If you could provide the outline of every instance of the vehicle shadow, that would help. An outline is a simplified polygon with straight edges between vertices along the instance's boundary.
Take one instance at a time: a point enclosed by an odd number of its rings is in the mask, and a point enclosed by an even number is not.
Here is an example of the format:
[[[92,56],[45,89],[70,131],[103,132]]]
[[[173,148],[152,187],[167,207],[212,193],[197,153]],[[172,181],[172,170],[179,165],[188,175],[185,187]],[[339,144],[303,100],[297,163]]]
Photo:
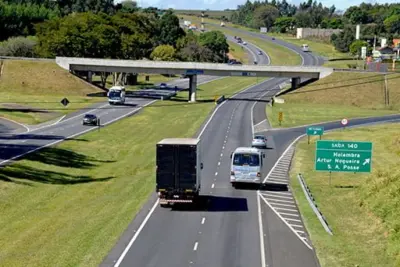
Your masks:
[[[174,203],[171,207],[171,211],[195,211],[216,212],[247,212],[248,208],[247,199],[245,198],[219,196],[201,195],[196,202],[192,203]]]
[[[239,183],[235,185],[235,189],[238,190],[249,190],[258,191],[256,190],[263,191],[288,191],[288,187],[286,184],[282,184],[270,183],[266,182],[266,183],[259,184],[253,183],[255,184],[249,183]]]

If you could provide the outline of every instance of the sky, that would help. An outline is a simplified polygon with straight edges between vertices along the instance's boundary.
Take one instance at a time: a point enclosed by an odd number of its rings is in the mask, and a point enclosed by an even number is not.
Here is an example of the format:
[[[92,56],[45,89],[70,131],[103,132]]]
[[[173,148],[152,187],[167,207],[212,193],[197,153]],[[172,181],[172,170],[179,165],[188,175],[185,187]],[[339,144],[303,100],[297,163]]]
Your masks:
[[[147,7],[151,6],[161,8],[186,9],[203,10],[207,9],[214,10],[223,10],[228,8],[235,9],[239,5],[243,4],[247,1],[245,0],[186,0],[136,0],[139,6],[143,7]],[[358,5],[363,2],[372,3],[398,3],[398,0],[385,0],[387,1],[379,0],[349,0],[345,1],[341,0],[319,0],[325,6],[330,6],[335,5],[337,10],[346,10],[349,6]],[[297,5],[301,2],[303,2],[306,0],[287,0],[288,3],[292,3]]]

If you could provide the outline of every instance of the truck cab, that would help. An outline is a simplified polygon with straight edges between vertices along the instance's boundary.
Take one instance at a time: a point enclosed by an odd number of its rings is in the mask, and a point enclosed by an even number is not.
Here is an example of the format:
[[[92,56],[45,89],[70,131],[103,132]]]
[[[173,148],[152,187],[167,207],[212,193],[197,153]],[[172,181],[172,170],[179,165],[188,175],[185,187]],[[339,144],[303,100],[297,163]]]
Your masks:
[[[303,52],[309,52],[309,48],[308,44],[302,44],[302,46],[301,47]]]
[[[265,158],[265,154],[260,150],[256,148],[248,147],[238,147],[231,155],[231,170],[230,181],[233,187],[235,187],[237,183],[251,183],[262,184],[262,176],[263,158]]]
[[[124,104],[125,102],[125,98],[126,92],[125,87],[121,86],[114,86],[110,88],[107,94],[108,100],[110,105],[117,104]]]

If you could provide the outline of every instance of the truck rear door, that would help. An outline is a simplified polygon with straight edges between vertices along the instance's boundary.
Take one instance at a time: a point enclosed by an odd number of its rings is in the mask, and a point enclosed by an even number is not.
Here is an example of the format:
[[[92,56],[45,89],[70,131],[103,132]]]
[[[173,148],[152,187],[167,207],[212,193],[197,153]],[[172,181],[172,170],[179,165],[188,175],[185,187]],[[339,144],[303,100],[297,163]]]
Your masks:
[[[173,145],[157,145],[156,158],[156,163],[157,167],[156,176],[157,189],[162,189],[175,188],[175,163],[174,150],[175,150]]]
[[[176,155],[178,159],[177,162],[178,163],[177,170],[176,184],[177,188],[186,189],[192,189],[196,184],[196,174],[197,176],[196,167],[197,159],[196,150],[196,146],[192,145],[182,145],[178,147],[177,155]]]

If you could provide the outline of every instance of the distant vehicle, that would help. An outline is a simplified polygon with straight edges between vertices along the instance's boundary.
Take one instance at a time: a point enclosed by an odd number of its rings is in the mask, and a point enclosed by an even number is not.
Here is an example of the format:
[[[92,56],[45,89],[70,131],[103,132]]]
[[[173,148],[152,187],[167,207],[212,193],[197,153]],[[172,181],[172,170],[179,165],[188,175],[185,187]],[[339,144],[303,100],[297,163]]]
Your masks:
[[[187,28],[188,27],[192,24],[191,21],[186,21],[185,19],[184,24]]]
[[[221,22],[220,25],[221,27],[225,27],[225,23],[223,22]]]
[[[243,41],[243,45],[247,45],[247,42]]]
[[[252,146],[255,147],[259,147],[266,148],[267,146],[267,138],[266,140],[265,136],[261,135],[255,135],[252,141]]]
[[[257,65],[259,63],[256,61],[254,61],[254,64]]]
[[[242,65],[242,63],[241,62],[236,60],[237,59],[229,59],[228,61],[228,65]]]
[[[126,92],[125,87],[121,86],[114,86],[110,88],[107,94],[109,102],[110,105],[117,104],[124,104],[125,102],[125,98]]]
[[[159,89],[163,89],[167,88],[167,84],[165,83],[161,83],[159,87],[161,88]]]
[[[275,40],[275,37],[272,37],[272,40]]]
[[[262,51],[259,50],[258,53],[258,55],[262,55],[263,54]]]
[[[231,169],[230,182],[233,187],[235,187],[237,183],[251,183],[262,184],[262,171],[263,159],[266,155],[256,148],[246,147],[238,147],[231,155],[232,160],[231,163]]]
[[[86,125],[98,125],[98,119],[96,115],[94,114],[85,114],[85,116],[83,118],[83,123],[81,124]]]
[[[171,203],[194,203],[198,199],[201,185],[201,171],[203,168],[203,163],[201,162],[200,139],[192,138],[166,138],[157,143],[156,148],[156,193],[157,191],[162,207]]]
[[[308,44],[304,44],[300,47],[302,47],[303,52],[309,52],[309,48]]]

